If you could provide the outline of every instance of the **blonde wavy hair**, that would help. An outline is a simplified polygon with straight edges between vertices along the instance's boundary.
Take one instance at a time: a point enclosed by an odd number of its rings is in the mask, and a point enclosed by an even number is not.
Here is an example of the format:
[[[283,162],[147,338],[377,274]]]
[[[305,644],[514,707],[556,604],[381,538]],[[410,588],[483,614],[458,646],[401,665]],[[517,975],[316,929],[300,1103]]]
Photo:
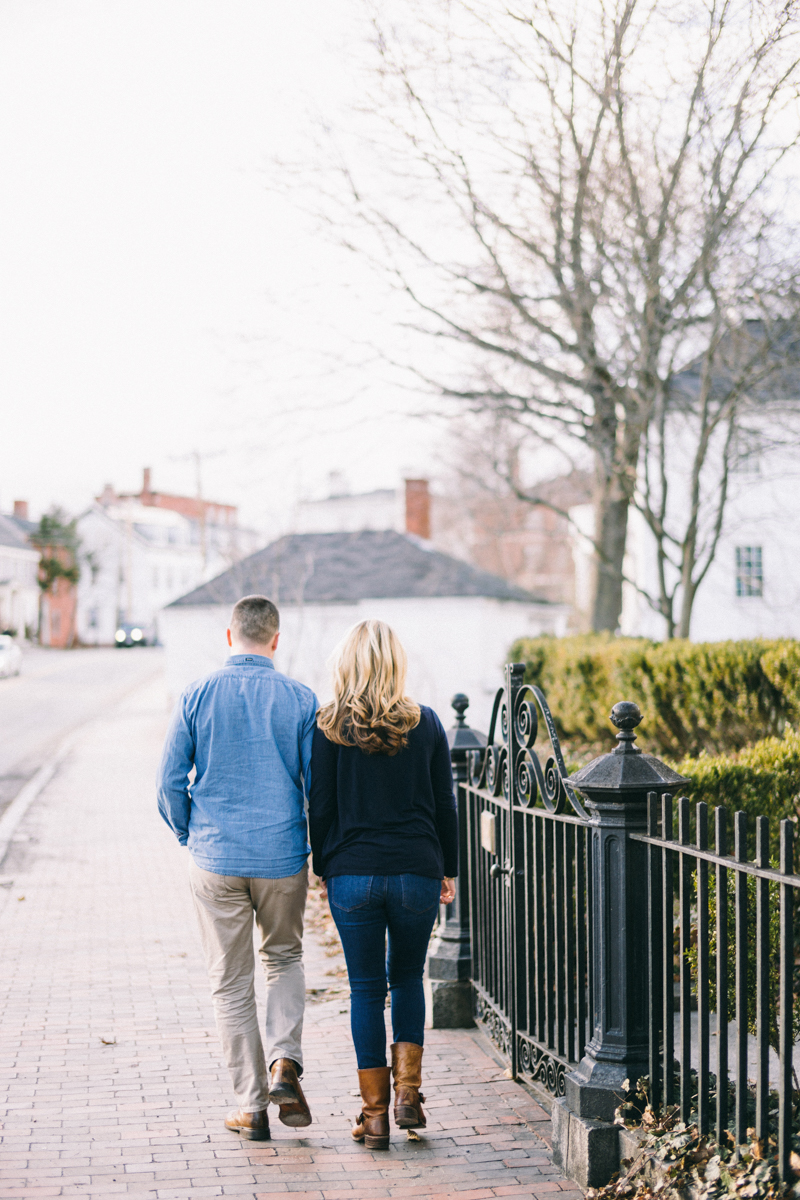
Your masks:
[[[404,695],[408,659],[400,640],[388,624],[378,620],[364,620],[349,630],[335,650],[332,659],[334,700],[320,709],[317,715],[317,725],[330,741],[341,745],[356,746],[369,754],[383,753],[391,756],[407,745],[409,731],[418,725],[421,715],[420,707]]]

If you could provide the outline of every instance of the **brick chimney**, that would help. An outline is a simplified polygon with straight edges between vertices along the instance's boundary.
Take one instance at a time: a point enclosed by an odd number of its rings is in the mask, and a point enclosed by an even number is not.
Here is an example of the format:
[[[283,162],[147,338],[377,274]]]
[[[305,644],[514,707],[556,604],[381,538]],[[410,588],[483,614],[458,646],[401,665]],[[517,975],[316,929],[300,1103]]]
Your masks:
[[[29,511],[28,502],[25,500],[15,500],[13,504],[13,517],[28,521],[29,517]]]
[[[408,533],[429,541],[431,535],[429,483],[427,479],[405,479],[405,528]]]
[[[143,483],[141,495],[143,497],[151,493],[151,468],[146,466],[143,470]]]
[[[97,499],[98,503],[104,507],[108,507],[114,505],[118,499],[114,488],[112,484],[106,483],[101,494]]]

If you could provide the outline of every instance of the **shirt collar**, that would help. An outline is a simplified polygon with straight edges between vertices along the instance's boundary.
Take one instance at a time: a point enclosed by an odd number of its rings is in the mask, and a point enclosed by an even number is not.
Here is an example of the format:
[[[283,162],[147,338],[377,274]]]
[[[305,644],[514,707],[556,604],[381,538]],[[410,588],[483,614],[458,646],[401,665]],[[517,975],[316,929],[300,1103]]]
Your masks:
[[[225,666],[237,666],[241,665],[274,668],[274,664],[272,660],[266,656],[254,654],[238,654],[229,656]]]

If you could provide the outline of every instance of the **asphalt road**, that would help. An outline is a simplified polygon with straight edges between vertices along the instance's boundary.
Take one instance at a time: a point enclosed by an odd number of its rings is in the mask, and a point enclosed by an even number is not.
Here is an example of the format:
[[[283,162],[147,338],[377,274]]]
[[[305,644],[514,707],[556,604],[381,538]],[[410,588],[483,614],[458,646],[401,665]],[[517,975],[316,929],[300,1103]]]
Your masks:
[[[133,688],[162,670],[163,652],[160,648],[58,650],[32,647],[25,650],[21,675],[0,680],[0,815],[25,783],[49,757],[72,730],[103,711]]]

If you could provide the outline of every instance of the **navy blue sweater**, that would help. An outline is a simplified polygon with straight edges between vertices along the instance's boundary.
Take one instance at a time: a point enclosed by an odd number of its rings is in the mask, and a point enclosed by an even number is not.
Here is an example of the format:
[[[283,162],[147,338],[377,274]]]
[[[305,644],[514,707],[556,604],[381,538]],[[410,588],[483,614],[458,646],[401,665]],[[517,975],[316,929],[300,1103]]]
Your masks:
[[[433,710],[422,705],[420,723],[408,733],[408,744],[395,755],[368,754],[354,746],[344,746],[331,742],[317,727],[313,735],[309,805],[309,824],[314,873],[325,879],[338,875],[393,875],[409,873],[436,878],[458,874],[458,826],[449,749],[444,728]]]

